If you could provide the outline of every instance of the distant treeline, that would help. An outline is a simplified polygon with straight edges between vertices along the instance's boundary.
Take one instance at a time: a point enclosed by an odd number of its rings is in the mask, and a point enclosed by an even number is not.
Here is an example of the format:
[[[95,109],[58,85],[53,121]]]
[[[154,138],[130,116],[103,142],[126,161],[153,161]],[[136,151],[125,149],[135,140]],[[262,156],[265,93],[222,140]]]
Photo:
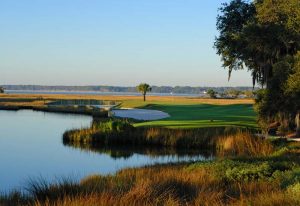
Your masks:
[[[29,90],[36,91],[34,90],[61,91],[84,91],[105,92],[137,92],[136,87],[132,87],[110,86],[58,86],[54,86],[32,85],[2,85],[2,87],[6,90]],[[251,90],[252,92],[253,87],[202,87],[180,86],[174,86],[176,87],[168,86],[152,86],[152,92],[155,93],[163,93],[186,94],[200,94],[208,90],[208,89],[212,89],[217,92],[220,93],[224,93],[224,92],[232,89],[242,91],[246,91]]]

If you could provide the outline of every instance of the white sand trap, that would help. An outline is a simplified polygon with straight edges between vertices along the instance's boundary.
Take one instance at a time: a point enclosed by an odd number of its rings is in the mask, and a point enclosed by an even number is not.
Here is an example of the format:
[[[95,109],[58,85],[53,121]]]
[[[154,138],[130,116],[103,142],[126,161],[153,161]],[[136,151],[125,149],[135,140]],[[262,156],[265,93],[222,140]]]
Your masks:
[[[156,110],[138,109],[120,109],[118,110],[112,110],[114,116],[125,118],[131,118],[139,120],[156,120],[165,118],[170,117],[170,115],[164,112]]]
[[[300,142],[300,138],[289,138],[288,140]]]

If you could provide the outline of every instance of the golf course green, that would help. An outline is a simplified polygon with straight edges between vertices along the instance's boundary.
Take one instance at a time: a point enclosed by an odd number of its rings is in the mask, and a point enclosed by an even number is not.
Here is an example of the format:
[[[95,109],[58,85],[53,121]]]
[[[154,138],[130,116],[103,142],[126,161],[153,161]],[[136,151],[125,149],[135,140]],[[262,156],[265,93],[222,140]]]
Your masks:
[[[255,128],[257,127],[256,118],[256,114],[254,110],[252,104],[239,104],[223,105],[201,104],[169,104],[158,103],[154,104],[148,104],[139,108],[158,110],[168,113],[170,117],[161,120],[141,122],[134,124],[134,126],[154,126],[158,127],[179,128],[193,128],[210,127],[233,126]]]

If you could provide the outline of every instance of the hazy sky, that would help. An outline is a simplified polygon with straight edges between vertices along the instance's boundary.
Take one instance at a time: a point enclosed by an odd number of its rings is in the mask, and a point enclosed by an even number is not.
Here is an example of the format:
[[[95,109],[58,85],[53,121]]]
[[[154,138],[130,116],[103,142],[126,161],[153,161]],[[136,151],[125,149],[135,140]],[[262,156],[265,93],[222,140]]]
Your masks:
[[[141,82],[146,82],[152,85],[173,85],[208,86],[251,86],[251,75],[245,71],[234,72],[231,81],[227,82],[227,70],[222,68],[222,64],[213,47],[214,38],[217,34],[215,26],[218,9],[224,0],[0,0],[0,84],[86,85],[110,85],[133,86]]]

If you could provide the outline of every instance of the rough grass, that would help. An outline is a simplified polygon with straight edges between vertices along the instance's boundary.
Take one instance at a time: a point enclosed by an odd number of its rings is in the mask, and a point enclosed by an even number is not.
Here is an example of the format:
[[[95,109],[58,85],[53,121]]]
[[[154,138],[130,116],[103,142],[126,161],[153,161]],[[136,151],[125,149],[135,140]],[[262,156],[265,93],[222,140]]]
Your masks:
[[[37,100],[41,98],[44,100],[63,99],[87,99],[104,100],[123,101],[122,107],[140,107],[144,106],[148,104],[164,103],[173,104],[214,104],[218,105],[239,104],[252,104],[255,102],[251,99],[213,99],[197,98],[181,97],[159,96],[148,96],[146,102],[142,101],[142,96],[112,96],[90,95],[84,95],[62,94],[64,95],[56,94],[0,94],[0,103],[1,99],[12,100],[9,102],[14,102],[17,100],[20,102],[26,102],[26,100]]]
[[[266,156],[244,157],[240,156],[229,159],[221,159],[207,162],[189,163],[148,166],[140,168],[125,169],[118,172],[117,174],[104,176],[96,175],[89,176],[78,182],[62,180],[50,184],[43,181],[32,182],[28,190],[28,194],[26,197],[16,193],[0,197],[0,205],[33,205],[40,206],[44,205],[48,206],[53,205],[83,205],[87,206],[98,205],[221,205],[293,205],[300,205],[300,161],[297,154],[300,149],[300,143],[293,144],[285,143],[284,147],[287,147],[287,152],[275,155],[273,154]],[[258,148],[260,154],[265,154],[265,147],[263,146]],[[233,139],[240,139],[240,136]],[[294,159],[290,157],[298,157]]]

